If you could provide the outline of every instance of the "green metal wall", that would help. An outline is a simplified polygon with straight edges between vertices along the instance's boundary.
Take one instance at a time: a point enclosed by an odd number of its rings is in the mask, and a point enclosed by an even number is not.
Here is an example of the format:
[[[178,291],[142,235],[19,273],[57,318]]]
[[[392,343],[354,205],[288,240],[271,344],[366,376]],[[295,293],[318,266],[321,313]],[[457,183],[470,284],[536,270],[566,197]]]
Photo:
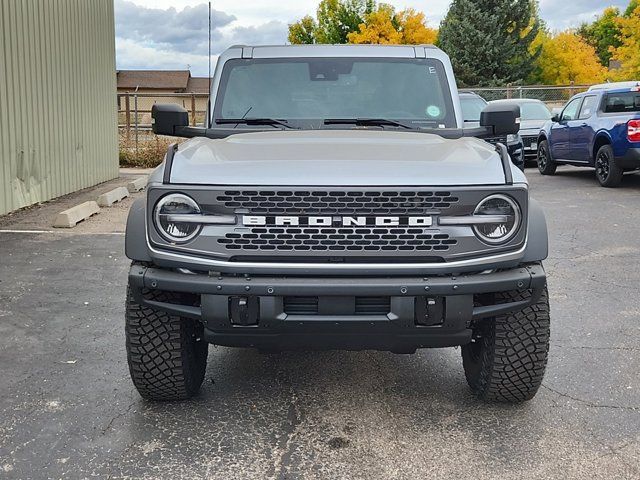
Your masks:
[[[50,199],[115,178],[118,174],[117,119],[113,0],[0,0],[0,214]]]

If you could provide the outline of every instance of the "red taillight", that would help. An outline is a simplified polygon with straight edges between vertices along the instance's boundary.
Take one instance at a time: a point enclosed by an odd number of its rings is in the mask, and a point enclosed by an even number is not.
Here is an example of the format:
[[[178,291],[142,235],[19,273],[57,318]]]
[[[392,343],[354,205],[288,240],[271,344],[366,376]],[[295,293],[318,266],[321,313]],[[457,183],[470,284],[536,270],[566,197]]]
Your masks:
[[[634,142],[640,142],[640,120],[630,120],[627,125],[627,133],[629,141]]]

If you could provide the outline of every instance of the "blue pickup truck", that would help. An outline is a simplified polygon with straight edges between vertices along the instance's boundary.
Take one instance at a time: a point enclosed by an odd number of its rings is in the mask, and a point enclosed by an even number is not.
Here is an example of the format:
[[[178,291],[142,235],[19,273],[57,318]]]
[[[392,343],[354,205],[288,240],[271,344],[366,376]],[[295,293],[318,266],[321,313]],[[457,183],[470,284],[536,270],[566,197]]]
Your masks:
[[[631,87],[598,86],[572,97],[561,112],[545,124],[538,137],[537,165],[542,175],[553,175],[558,165],[563,164],[595,168],[597,178],[601,185],[607,187],[614,187],[619,185],[625,172],[640,169],[640,82]]]

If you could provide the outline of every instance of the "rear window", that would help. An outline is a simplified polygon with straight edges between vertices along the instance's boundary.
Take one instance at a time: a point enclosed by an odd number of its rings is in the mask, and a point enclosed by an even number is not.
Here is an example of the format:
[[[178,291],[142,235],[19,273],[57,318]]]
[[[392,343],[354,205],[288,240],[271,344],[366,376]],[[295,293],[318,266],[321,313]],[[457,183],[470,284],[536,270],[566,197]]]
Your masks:
[[[623,93],[610,93],[605,96],[603,112],[607,113],[615,113],[636,112],[640,111],[640,92],[625,92]]]

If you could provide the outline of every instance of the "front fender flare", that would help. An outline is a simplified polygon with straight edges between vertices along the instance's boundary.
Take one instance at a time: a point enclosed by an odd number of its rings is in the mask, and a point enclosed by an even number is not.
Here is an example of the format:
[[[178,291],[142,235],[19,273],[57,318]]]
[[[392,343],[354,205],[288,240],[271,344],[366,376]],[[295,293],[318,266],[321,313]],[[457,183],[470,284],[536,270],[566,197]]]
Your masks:
[[[528,235],[527,246],[522,261],[524,263],[541,261],[547,258],[548,254],[548,232],[545,214],[539,203],[535,199],[530,199],[528,217]]]
[[[134,201],[129,211],[127,222],[125,238],[125,255],[131,260],[143,262],[151,262],[152,260],[149,254],[147,246],[146,229],[146,198],[141,198]]]

